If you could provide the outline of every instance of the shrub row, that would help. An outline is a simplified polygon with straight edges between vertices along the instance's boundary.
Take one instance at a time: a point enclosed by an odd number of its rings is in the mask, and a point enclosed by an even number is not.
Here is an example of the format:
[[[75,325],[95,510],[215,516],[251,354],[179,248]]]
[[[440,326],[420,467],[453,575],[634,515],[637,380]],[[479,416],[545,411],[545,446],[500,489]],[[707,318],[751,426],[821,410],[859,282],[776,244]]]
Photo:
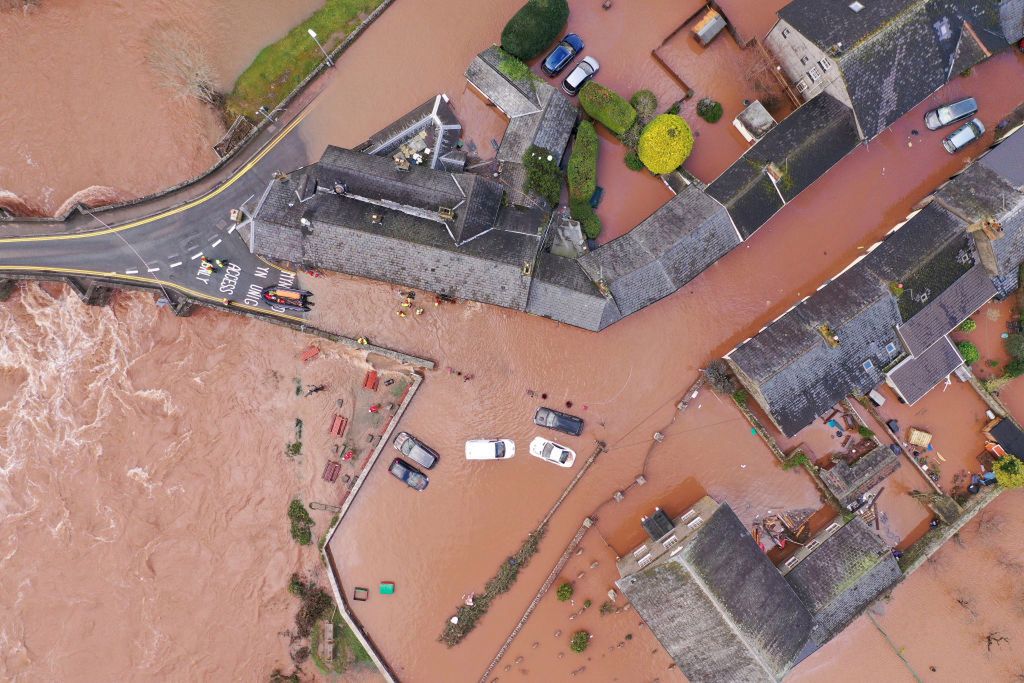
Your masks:
[[[312,542],[311,529],[314,522],[300,500],[294,498],[289,505],[288,514],[291,524],[291,536],[301,545],[308,545]]]
[[[632,105],[617,93],[591,80],[580,89],[579,97],[580,103],[585,112],[591,117],[604,125],[615,134],[620,136],[630,129],[637,117],[637,112]]]
[[[570,199],[589,200],[596,190],[596,178],[599,142],[596,130],[591,122],[582,121],[578,127],[568,166],[567,177]]]
[[[530,0],[506,23],[501,35],[501,47],[510,54],[524,61],[537,56],[549,46],[561,33],[567,22],[569,11],[567,0]]]

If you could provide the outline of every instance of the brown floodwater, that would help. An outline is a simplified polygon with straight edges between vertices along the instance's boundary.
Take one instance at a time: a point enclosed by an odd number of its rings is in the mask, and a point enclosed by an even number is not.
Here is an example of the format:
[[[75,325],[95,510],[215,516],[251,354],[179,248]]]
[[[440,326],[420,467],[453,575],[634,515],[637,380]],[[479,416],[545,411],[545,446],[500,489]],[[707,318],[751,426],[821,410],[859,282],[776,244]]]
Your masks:
[[[441,452],[427,492],[415,494],[376,468],[331,546],[347,592],[357,585],[375,589],[355,611],[403,681],[476,680],[511,629],[586,515],[598,520],[564,572],[595,605],[580,616],[548,596],[494,673],[501,679],[558,680],[572,673],[587,681],[683,679],[632,610],[602,617],[596,610],[615,577],[613,559],[640,540],[639,517],[657,505],[680,511],[705,492],[731,505],[746,523],[771,510],[819,507],[818,491],[801,471],[783,471],[734,406],[705,389],[681,415],[674,407],[704,364],[752,334],[882,237],[925,193],[963,164],[940,149],[937,135],[910,137],[925,107],[960,94],[975,95],[988,127],[1024,98],[1024,59],[1007,53],[974,70],[845,160],[742,245],[681,291],[598,335],[474,302],[430,307],[422,317],[397,318],[398,294],[393,287],[337,275],[308,283],[319,294],[316,323],[438,360],[401,424]],[[288,540],[283,512],[291,495],[323,500],[339,493],[319,479],[328,444],[312,439],[308,458],[297,464],[281,456],[297,416],[316,434],[334,398],[296,399],[292,379],[309,376],[296,360],[303,338],[212,312],[176,320],[141,296],[122,297],[113,309],[89,309],[34,286],[5,307],[1,399],[6,401],[3,504],[12,532],[4,540],[3,571],[5,675],[35,679],[146,677],[232,679],[285,665],[293,601],[283,589],[291,572],[312,562]],[[439,91],[448,92],[482,160],[502,131],[502,117],[467,88],[461,74],[473,55],[494,40],[519,1],[430,3],[402,0],[389,9],[332,70],[299,133],[315,157],[328,144],[354,144]],[[136,194],[181,180],[209,161],[198,152],[186,161],[133,154],[151,145],[148,128],[126,126],[111,144],[103,116],[68,123],[68,109],[42,110],[32,121],[5,120],[4,136],[32,138],[34,128],[74,127],[75,155],[56,143],[36,168],[16,151],[2,159],[12,178],[37,174],[22,190],[41,206],[95,183]],[[600,438],[610,446],[554,516],[539,552],[461,646],[449,650],[435,640],[463,594],[478,590],[535,525],[574,475],[528,456],[534,399],[528,388],[588,420],[584,437],[562,439],[585,459]],[[678,3],[617,3],[605,14],[595,0],[580,1],[570,22],[602,62],[602,79],[624,92],[648,86],[667,104],[678,86],[648,55],[693,10]],[[608,190],[600,211],[614,233],[649,213],[669,196],[656,179],[637,174],[628,188],[610,139],[604,142],[599,182]],[[829,647],[850,662],[871,659],[877,675],[896,681],[905,670],[862,622]],[[908,613],[884,629],[926,618],[937,629],[957,629],[952,607],[926,599],[931,589],[915,576],[887,608]],[[88,68],[119,74],[102,106],[135,112],[133,78],[147,79],[138,42],[125,63],[88,52]],[[693,173],[709,181],[737,151],[725,120],[697,139]],[[465,462],[462,441],[491,435],[516,439],[520,454],[506,463]],[[161,100],[163,134],[182,136],[179,150],[206,149],[217,130],[193,125]],[[337,352],[325,370],[351,404],[362,363]],[[914,643],[922,666],[948,661],[941,634]],[[985,556],[963,552],[949,567],[952,579],[967,584]],[[567,651],[568,637],[580,624],[595,633],[594,645],[583,657]],[[928,516],[895,511],[894,542],[913,533]],[[921,507],[905,493],[921,483],[900,479],[886,495],[893,506]],[[972,672],[992,680],[1004,674],[1001,659],[971,658]],[[405,40],[396,51],[396,36],[443,36],[455,30],[467,39]],[[206,18],[205,10],[188,5],[173,16]],[[820,654],[797,672],[834,664]],[[376,594],[382,579],[398,584],[392,596]],[[1004,499],[1004,516],[1019,526],[1021,517]],[[219,53],[224,65],[246,61],[237,53]],[[978,612],[996,597],[978,589]],[[103,174],[124,163],[118,183]],[[707,63],[732,78],[727,61]],[[614,491],[627,489],[623,503],[610,502]],[[90,91],[70,80],[79,99]],[[643,472],[647,484],[629,486]]]

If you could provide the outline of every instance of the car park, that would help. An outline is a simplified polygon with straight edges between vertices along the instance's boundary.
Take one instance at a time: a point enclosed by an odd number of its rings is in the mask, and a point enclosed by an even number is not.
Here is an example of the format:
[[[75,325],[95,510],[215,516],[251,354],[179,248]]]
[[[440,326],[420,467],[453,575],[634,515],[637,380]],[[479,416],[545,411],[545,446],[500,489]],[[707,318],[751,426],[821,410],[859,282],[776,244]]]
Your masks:
[[[388,471],[398,479],[414,490],[421,491],[428,487],[429,482],[429,478],[417,469],[399,458],[395,458],[391,464]]]
[[[582,433],[584,426],[584,422],[581,418],[549,408],[541,407],[536,412],[534,418],[534,423],[539,426],[548,428],[578,437]]]
[[[565,468],[571,467],[574,463],[576,455],[574,451],[553,441],[537,436],[531,443],[529,449],[530,454],[544,460]]]
[[[985,128],[981,121],[976,118],[970,121],[959,128],[947,137],[943,139],[943,145],[948,152],[952,154],[960,150],[969,144],[978,140],[985,132]]]
[[[406,458],[427,469],[433,468],[438,460],[438,454],[425,444],[406,432],[401,432],[395,438],[393,442],[394,448],[403,454]]]
[[[972,117],[977,113],[978,109],[975,98],[966,98],[936,108],[929,111],[924,115],[924,123],[929,130],[936,130]]]
[[[515,456],[515,445],[513,441],[508,439],[474,439],[466,442],[465,447],[465,456],[467,460],[490,460],[509,459]]]
[[[568,94],[573,96],[577,94],[582,86],[597,74],[600,67],[598,61],[592,57],[588,56],[583,59],[563,81],[562,88]]]
[[[542,70],[550,76],[556,76],[569,65],[578,53],[584,49],[584,44],[578,35],[572,33],[565,36],[561,42],[552,50],[544,60],[541,65]]]

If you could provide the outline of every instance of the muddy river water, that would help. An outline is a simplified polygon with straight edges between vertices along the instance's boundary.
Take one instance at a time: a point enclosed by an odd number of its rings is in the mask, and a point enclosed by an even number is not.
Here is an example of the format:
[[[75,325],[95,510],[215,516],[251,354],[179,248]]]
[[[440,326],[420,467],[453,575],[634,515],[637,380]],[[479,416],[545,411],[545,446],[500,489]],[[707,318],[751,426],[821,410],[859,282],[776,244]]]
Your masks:
[[[570,621],[570,608],[547,598],[494,674],[503,680],[662,680],[683,680],[634,613],[595,614],[614,576],[614,558],[641,540],[638,517],[657,505],[679,513],[705,492],[731,505],[745,522],[772,509],[818,507],[818,492],[800,472],[783,472],[733,407],[706,391],[681,415],[674,406],[704,363],[751,335],[884,235],[925,193],[963,165],[930,138],[914,137],[921,113],[940,99],[973,94],[988,128],[1024,98],[1024,60],[1007,53],[974,70],[846,159],[741,246],[680,292],[597,335],[477,303],[443,305],[418,318],[396,318],[398,294],[386,285],[335,276],[319,284],[318,323],[437,360],[402,424],[442,453],[428,490],[419,496],[374,471],[331,547],[349,587],[394,580],[398,592],[361,603],[356,612],[403,681],[476,680],[586,515],[598,521],[565,571],[596,608]],[[281,455],[297,405],[291,378],[305,372],[296,359],[302,337],[210,312],[178,320],[143,295],[121,296],[111,309],[88,309],[62,290],[31,285],[0,310],[0,676],[22,680],[260,680],[286,661],[294,601],[284,589],[291,571],[316,568],[317,560],[290,542],[283,512],[292,495],[327,501],[337,491],[318,479],[325,451],[298,463]],[[146,31],[155,30],[153,16],[204,44],[226,85],[260,47],[316,6],[315,2],[277,3],[169,3],[153,0],[134,4],[45,2],[31,13],[0,13],[0,34],[16,47],[0,78],[8,101],[24,103],[1,114],[0,186],[49,214],[76,191],[97,185],[114,197],[136,196],[179,181],[209,166],[220,123],[200,107],[169,100],[144,65]],[[1007,577],[1022,554],[1019,494],[1005,494],[993,509],[997,524],[975,525],[880,607],[796,671],[796,680],[906,679],[913,672],[928,680],[1009,680],[1018,670],[1024,608]],[[502,117],[466,88],[461,73],[474,54],[494,40],[518,1],[398,0],[317,86],[322,91],[299,131],[314,158],[328,144],[354,144],[438,91],[447,91],[481,157],[504,129]],[[460,647],[449,650],[435,640],[461,596],[481,586],[541,518],[572,476],[526,455],[504,463],[466,463],[460,456],[464,439],[485,436],[512,437],[525,452],[536,402],[527,390],[548,394],[547,405],[572,407],[589,422],[584,438],[566,440],[584,459],[602,438],[610,447],[553,518],[538,555]],[[605,13],[597,0],[578,0],[570,23],[603,58],[602,79],[624,93],[647,86],[666,103],[679,96],[676,82],[652,60],[649,53],[700,5],[688,2],[617,3]],[[658,180],[621,172],[621,150],[605,139],[600,181],[607,189],[601,217],[620,234],[668,198]],[[737,155],[733,129],[722,123],[701,135],[691,171],[708,182]],[[357,379],[363,361],[330,348],[321,371],[340,387]],[[583,658],[567,651],[566,634],[583,625],[596,639]],[[762,36],[770,27],[770,14],[757,11],[743,30]],[[643,473],[648,483],[630,488],[621,504],[609,500]],[[81,34],[108,49],[83,49]],[[1010,639],[986,645],[993,630]],[[965,590],[970,611],[955,599]]]

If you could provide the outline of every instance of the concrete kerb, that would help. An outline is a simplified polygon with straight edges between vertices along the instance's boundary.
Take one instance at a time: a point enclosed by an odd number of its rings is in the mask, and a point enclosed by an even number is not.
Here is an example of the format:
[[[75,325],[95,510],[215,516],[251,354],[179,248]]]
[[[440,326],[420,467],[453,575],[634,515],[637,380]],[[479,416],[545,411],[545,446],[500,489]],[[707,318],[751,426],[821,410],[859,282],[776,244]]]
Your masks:
[[[355,500],[371,470],[383,451],[390,441],[390,437],[423,381],[421,374],[413,373],[411,387],[384,432],[379,443],[361,471],[350,493],[343,504],[333,527],[328,530],[321,552],[329,569],[328,576],[337,606],[344,620],[371,657],[378,669],[389,683],[394,683],[397,679],[350,610],[341,588],[340,577],[329,550],[330,542]]]
[[[264,119],[257,122],[252,131],[230,152],[216,161],[210,168],[198,175],[152,194],[92,209],[80,203],[73,204],[62,216],[50,217],[17,217],[7,220],[0,219],[0,230],[7,223],[39,224],[74,223],[77,216],[86,219],[91,218],[87,210],[94,214],[106,213],[156,201],[197,184],[207,179],[243,153],[255,139],[267,131],[271,124]],[[348,49],[351,45],[396,0],[384,0],[381,4],[334,48],[330,53],[332,61]],[[280,101],[275,109],[285,109],[318,76],[327,68],[326,61],[322,61],[308,76]],[[156,213],[179,207],[195,198],[189,197],[175,204],[162,207],[152,213]],[[65,226],[67,232],[92,230],[96,226]],[[214,184],[208,191],[213,191],[235,174],[234,173]],[[10,237],[27,236],[19,234],[4,235]],[[261,151],[261,147],[253,151],[253,156]],[[301,113],[301,108],[294,115]]]

